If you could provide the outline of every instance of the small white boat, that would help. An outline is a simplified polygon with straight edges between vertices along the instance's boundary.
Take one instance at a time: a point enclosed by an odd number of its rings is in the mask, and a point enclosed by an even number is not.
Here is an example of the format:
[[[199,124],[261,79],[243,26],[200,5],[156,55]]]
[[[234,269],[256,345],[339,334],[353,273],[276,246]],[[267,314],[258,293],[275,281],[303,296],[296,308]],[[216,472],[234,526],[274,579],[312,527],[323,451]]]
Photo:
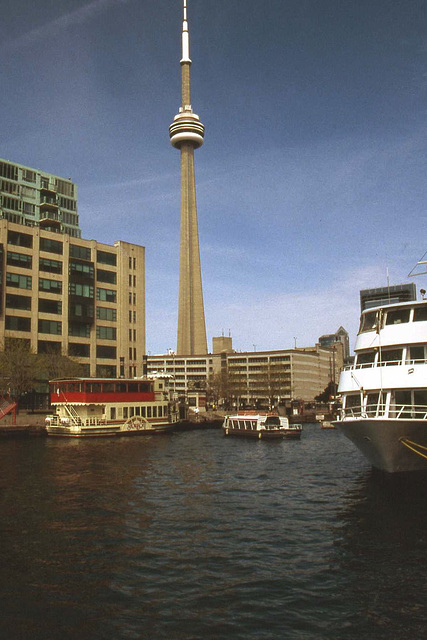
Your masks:
[[[230,435],[251,437],[261,439],[270,438],[300,439],[301,435],[302,429],[302,424],[289,424],[288,417],[283,417],[271,412],[265,413],[240,412],[236,414],[226,416],[222,425],[225,435]]]
[[[179,420],[178,405],[170,399],[169,384],[168,379],[123,379],[73,378],[64,380],[54,380],[50,382],[51,405],[56,408],[56,414],[46,417],[46,431],[49,436],[84,437],[107,436],[146,435],[171,431],[176,427]]]

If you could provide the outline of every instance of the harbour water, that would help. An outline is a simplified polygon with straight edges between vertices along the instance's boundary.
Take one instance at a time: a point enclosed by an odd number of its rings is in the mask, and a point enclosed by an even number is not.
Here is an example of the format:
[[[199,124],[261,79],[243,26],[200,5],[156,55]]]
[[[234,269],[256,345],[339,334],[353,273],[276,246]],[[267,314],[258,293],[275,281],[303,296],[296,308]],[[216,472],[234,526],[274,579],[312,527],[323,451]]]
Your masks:
[[[93,640],[104,639],[183,640],[382,639],[424,639],[427,616],[427,481],[418,475],[409,478],[389,477],[373,472],[357,450],[337,431],[306,424],[300,441],[258,441],[224,437],[221,430],[193,431],[143,438],[86,441],[37,438],[0,440],[1,496],[1,596],[0,637],[12,640]]]

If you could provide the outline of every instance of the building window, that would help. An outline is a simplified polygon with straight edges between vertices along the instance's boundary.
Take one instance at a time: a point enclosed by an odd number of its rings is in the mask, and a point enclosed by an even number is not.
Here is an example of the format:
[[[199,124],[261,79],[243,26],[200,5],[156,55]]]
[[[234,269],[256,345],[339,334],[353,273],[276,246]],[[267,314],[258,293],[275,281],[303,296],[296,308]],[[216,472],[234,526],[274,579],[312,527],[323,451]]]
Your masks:
[[[57,300],[52,300],[40,298],[39,301],[39,312],[55,314],[61,315],[62,311],[62,302]]]
[[[68,352],[69,356],[86,357],[90,357],[90,346],[89,344],[81,343],[69,343]]]
[[[109,271],[101,269],[97,269],[97,281],[101,282],[105,282],[111,284],[116,284],[117,280],[116,272],[112,271]]]
[[[38,329],[39,333],[54,334],[61,335],[62,331],[62,321],[54,321],[39,319],[38,324]]]
[[[75,196],[74,184],[70,182],[57,178],[56,177],[55,182],[58,193],[69,197],[74,198]]]
[[[39,340],[38,343],[38,353],[42,353],[59,354],[61,353],[61,344],[60,342],[48,341]]]
[[[20,200],[13,198],[5,196],[2,196],[2,204],[3,208],[6,208],[15,211],[20,211],[21,207],[20,204]]]
[[[112,365],[97,365],[96,368],[96,376],[102,378],[115,378],[116,376],[116,366]]]
[[[25,331],[29,332],[31,329],[31,318],[26,318],[14,316],[7,316],[6,314],[5,321],[5,329],[9,330],[20,331]]]
[[[59,241],[48,238],[40,238],[40,250],[61,255],[62,255],[63,251],[63,243]]]
[[[90,248],[78,245],[76,245],[70,244],[70,257],[86,260],[86,261],[90,261],[91,259],[91,252]]]
[[[115,253],[107,252],[99,250],[97,250],[97,262],[100,263],[109,265],[114,266],[116,266],[117,262],[117,258]]]
[[[92,278],[94,277],[94,268],[91,263],[70,261],[69,266],[69,274],[72,275],[76,274],[80,275],[84,275],[88,276]]]
[[[31,269],[32,267],[32,257],[29,255],[13,252],[7,251],[7,264],[13,266]]]
[[[16,181],[18,180],[18,167],[12,164],[7,163],[3,162],[0,162],[0,176]]]
[[[44,291],[58,294],[62,293],[62,282],[54,280],[39,278],[39,291]]]
[[[28,248],[32,248],[33,244],[33,239],[31,235],[19,232],[12,231],[8,230],[8,243],[12,245],[24,247]]]
[[[18,274],[10,273],[6,273],[6,284],[9,286],[25,289],[32,289],[32,276],[26,276]]]
[[[102,301],[112,302],[114,303],[116,302],[116,298],[117,292],[114,290],[107,289],[101,288],[97,288],[97,300]]]
[[[101,345],[97,345],[96,350],[96,357],[102,359],[116,359],[116,347],[110,346]]]
[[[27,182],[34,183],[36,182],[36,172],[32,170],[28,169],[23,169],[22,174],[22,179]]]
[[[69,316],[81,317],[88,318],[94,318],[94,308],[93,304],[83,304],[79,302],[78,303],[70,301],[69,308]]]
[[[40,258],[39,263],[39,270],[48,272],[53,273],[62,274],[62,262],[48,259],[44,258]]]
[[[6,307],[9,308],[25,310],[31,310],[31,298],[28,296],[24,296],[6,293]]]
[[[114,327],[98,326],[96,328],[96,334],[98,339],[115,340],[116,340],[116,328]]]
[[[94,294],[94,290],[93,286],[85,284],[75,283],[69,282],[69,294],[74,296],[78,296],[88,298],[93,298]]]
[[[117,319],[117,310],[111,308],[97,307],[96,311],[97,317],[97,319],[105,320],[110,321],[116,321]]]
[[[23,202],[22,209],[24,214],[27,215],[35,215],[35,205],[31,203],[25,202]]]
[[[86,323],[76,322],[74,323],[70,322],[69,324],[68,335],[75,337],[81,337],[90,338],[90,331],[91,325]]]

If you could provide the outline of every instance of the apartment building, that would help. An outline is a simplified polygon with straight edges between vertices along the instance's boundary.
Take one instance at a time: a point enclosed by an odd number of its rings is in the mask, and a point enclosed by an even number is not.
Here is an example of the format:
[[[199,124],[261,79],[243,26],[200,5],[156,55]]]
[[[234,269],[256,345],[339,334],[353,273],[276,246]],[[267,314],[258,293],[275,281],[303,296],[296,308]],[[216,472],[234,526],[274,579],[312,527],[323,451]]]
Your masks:
[[[39,226],[45,229],[67,234],[80,239],[81,235],[77,210],[77,186],[68,179],[61,178],[45,172],[0,159],[0,218],[11,222],[28,226]]]
[[[56,352],[70,356],[84,366],[85,375],[109,377],[142,375],[145,349],[145,247],[120,241],[111,246],[92,240],[86,240],[69,233],[59,233],[60,225],[54,230],[37,224],[28,226],[0,218],[0,347],[9,338],[26,339],[35,353]]]

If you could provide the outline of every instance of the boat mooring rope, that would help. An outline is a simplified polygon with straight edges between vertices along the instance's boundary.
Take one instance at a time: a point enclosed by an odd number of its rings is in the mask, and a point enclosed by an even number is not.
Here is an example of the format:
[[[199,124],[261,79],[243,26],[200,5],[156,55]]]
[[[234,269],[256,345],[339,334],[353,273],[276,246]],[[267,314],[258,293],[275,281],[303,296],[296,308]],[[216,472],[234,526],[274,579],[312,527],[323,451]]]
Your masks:
[[[408,439],[400,438],[400,442],[406,447],[418,455],[426,459],[427,461],[427,455],[419,451],[415,448],[413,447],[417,447],[422,450],[427,451],[427,447],[424,446],[414,442]]]

